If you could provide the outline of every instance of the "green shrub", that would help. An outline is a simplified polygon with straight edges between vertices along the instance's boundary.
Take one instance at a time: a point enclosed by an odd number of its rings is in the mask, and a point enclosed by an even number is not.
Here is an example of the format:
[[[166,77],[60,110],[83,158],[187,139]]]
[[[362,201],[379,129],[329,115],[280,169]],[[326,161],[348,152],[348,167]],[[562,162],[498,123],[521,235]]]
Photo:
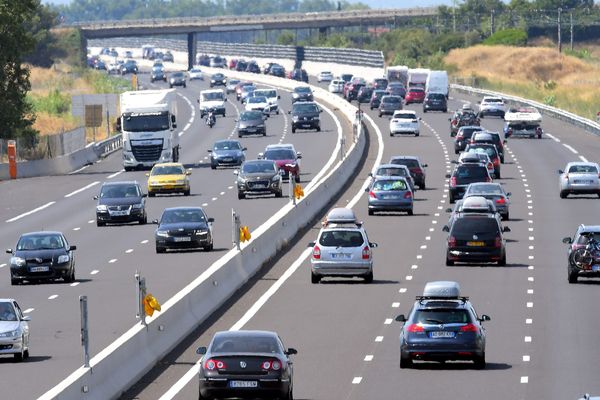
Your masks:
[[[567,49],[563,52],[567,55],[573,56],[583,60],[588,60],[592,58],[590,51],[587,49],[575,49],[573,50]]]
[[[527,43],[527,32],[521,29],[504,29],[496,32],[484,40],[483,43],[485,45],[497,45],[520,46],[525,46]]]
[[[47,113],[53,115],[59,115],[69,112],[71,105],[71,100],[70,96],[61,94],[58,89],[54,89],[45,96],[40,96],[30,97],[30,100],[36,113]]]

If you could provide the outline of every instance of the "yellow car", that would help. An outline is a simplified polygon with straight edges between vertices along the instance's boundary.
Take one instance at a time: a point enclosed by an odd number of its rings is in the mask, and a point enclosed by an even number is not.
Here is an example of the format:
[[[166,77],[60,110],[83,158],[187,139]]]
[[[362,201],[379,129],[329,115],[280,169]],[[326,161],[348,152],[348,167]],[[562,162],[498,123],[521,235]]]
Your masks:
[[[188,176],[191,175],[191,171],[187,171],[181,163],[162,163],[154,165],[150,173],[146,174],[148,177],[148,196],[153,197],[158,193],[182,193],[186,196],[190,196],[190,184]]]

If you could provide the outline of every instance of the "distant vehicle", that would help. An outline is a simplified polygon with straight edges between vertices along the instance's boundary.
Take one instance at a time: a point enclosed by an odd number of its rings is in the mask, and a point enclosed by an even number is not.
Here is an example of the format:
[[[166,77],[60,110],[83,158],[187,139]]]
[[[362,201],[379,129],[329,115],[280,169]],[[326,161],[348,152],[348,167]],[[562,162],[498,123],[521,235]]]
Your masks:
[[[384,78],[377,78],[373,80],[372,88],[375,90],[384,90],[387,88],[389,81],[388,83],[388,79]]]
[[[397,134],[414,134],[417,138],[420,133],[420,117],[418,117],[414,111],[410,110],[399,110],[395,111],[390,121],[389,127],[390,131],[390,136],[394,136]]]
[[[487,154],[492,162],[494,166],[494,179],[501,179],[501,163],[500,156],[498,152],[497,148],[494,144],[484,143],[470,143],[465,147],[465,151],[483,152]]]
[[[15,361],[20,362],[29,357],[29,349],[30,329],[28,323],[31,319],[29,316],[25,316],[17,302],[14,299],[4,298],[0,300],[0,355],[13,355]]]
[[[240,113],[240,117],[237,125],[237,129],[238,137],[254,134],[266,136],[266,129],[265,120],[267,117],[260,111],[244,111]]]
[[[220,56],[215,56],[210,58],[210,62],[209,63],[211,68],[225,68],[225,67],[227,64],[225,58],[224,58]]]
[[[282,197],[282,178],[274,161],[266,160],[252,160],[244,162],[239,170],[235,170],[234,173],[237,177],[237,181],[238,199],[244,199],[249,193],[256,194],[260,194],[269,193],[273,194],[278,198]]]
[[[263,65],[262,70],[263,74],[269,74],[270,72],[271,67],[274,65],[276,65],[276,63],[272,62],[267,62],[267,63]]]
[[[479,196],[492,201],[497,211],[501,216],[503,220],[508,220],[510,215],[510,200],[511,192],[505,192],[503,187],[498,183],[490,182],[488,183],[473,183],[468,186],[464,194],[463,199],[473,196]]]
[[[106,70],[106,66],[105,62],[99,59],[97,59],[94,64],[93,67],[94,69],[99,70]]]
[[[366,86],[365,80],[361,78],[353,77],[351,82],[345,86],[344,97],[347,101],[351,102],[353,100],[357,99],[358,94],[361,88]]]
[[[63,233],[55,231],[42,231],[23,234],[19,239],[15,248],[6,250],[7,253],[11,254],[10,263],[10,273],[11,285],[17,285],[24,281],[49,280],[63,279],[66,282],[75,282],[75,260],[74,253],[76,246],[69,245],[67,240]],[[4,348],[0,348],[0,353]]]
[[[200,117],[203,118],[208,113],[208,109],[213,109],[215,114],[219,114],[225,117],[226,113],[225,103],[227,99],[222,89],[215,89],[211,90],[201,90],[200,95],[199,101]]]
[[[147,174],[148,178],[147,187],[149,197],[153,197],[157,194],[176,193],[181,193],[186,196],[190,196],[190,186],[189,175],[191,175],[191,170],[186,170],[182,163],[160,163],[153,166],[152,170]]]
[[[489,174],[486,166],[475,164],[462,164],[457,166],[451,174],[447,174],[446,176],[449,180],[449,201],[451,205],[457,200],[462,198],[469,184],[477,182],[493,182]]]
[[[381,89],[377,89],[372,91],[371,99],[369,101],[369,106],[370,110],[372,110],[376,108],[379,108],[381,102],[381,98],[386,94],[386,91]]]
[[[235,71],[237,63],[237,59],[230,59],[230,60],[228,64],[228,68]]]
[[[260,67],[258,65],[256,61],[249,61],[247,65],[245,71],[247,72],[259,74],[261,73]]]
[[[483,118],[487,115],[495,115],[504,118],[505,114],[505,104],[503,99],[499,97],[491,96],[484,96],[480,103],[479,108],[479,117]]]
[[[457,134],[459,128],[463,126],[480,126],[480,120],[477,115],[472,109],[468,108],[463,108],[463,109],[456,111],[450,119],[449,117],[450,125],[450,136],[453,137]]]
[[[296,151],[293,144],[275,144],[273,145],[268,145],[263,153],[260,153],[258,158],[261,159],[270,160],[274,161],[281,174],[284,179],[289,179],[292,175],[297,183],[301,182],[300,172],[300,159],[302,158],[302,154]]]
[[[429,75],[430,71],[429,69],[416,68],[408,70],[408,75],[407,88],[409,89],[415,87],[419,87],[425,90],[427,80]]]
[[[297,101],[292,106],[292,110],[289,112],[292,116],[292,133],[295,133],[297,129],[314,129],[318,132],[321,132],[320,118],[320,114],[323,110],[314,102]]]
[[[448,110],[447,105],[447,98],[441,93],[434,93],[428,92],[425,97],[423,104],[423,112],[425,113],[429,111],[441,111],[445,113]]]
[[[102,184],[99,195],[93,197],[97,200],[96,213],[96,220],[97,226],[103,226],[109,223],[137,222],[141,224],[147,224],[146,203],[146,194],[142,192],[140,185],[134,181],[124,181],[122,182],[106,182]]]
[[[564,170],[559,170],[559,181],[560,197],[564,199],[565,198],[572,194],[595,194],[600,198],[600,168],[599,164],[591,162],[571,162],[566,165]]]
[[[304,102],[309,101],[313,101],[313,93],[311,88],[307,86],[298,86],[293,89],[292,96],[292,103],[302,101]]]
[[[439,71],[431,70],[428,75],[425,86],[425,90],[427,94],[432,93],[442,93],[447,100],[449,94],[449,82],[448,75],[447,71]]]
[[[246,71],[247,65],[248,67],[248,62],[242,59],[241,59],[236,62],[235,69],[237,71]]]
[[[125,54],[125,58],[133,58],[133,55],[131,51],[126,51]]]
[[[425,98],[425,90],[419,87],[412,87],[414,88],[409,88],[409,89],[406,94],[404,100],[405,100],[405,104],[418,103],[423,103],[423,102]]]
[[[174,87],[175,86],[181,86],[185,88],[186,88],[186,78],[184,73],[179,71],[177,72],[171,73],[170,77],[169,78],[169,84],[170,88]]]
[[[373,91],[372,87],[364,86],[359,89],[359,90],[356,96],[356,99],[358,103],[369,103],[371,99]]]
[[[210,86],[211,88],[215,86],[226,86],[227,84],[227,79],[224,74],[220,73],[216,73],[211,76],[210,82]]]
[[[235,88],[236,98],[239,102],[240,101],[242,94],[243,89],[244,91],[244,87],[249,86],[253,87],[252,90],[256,89],[255,88],[254,84],[251,82],[247,81],[243,81],[237,84]]]
[[[190,81],[193,80],[204,80],[204,76],[202,71],[201,69],[197,67],[192,67],[188,72],[188,78]]]
[[[282,66],[278,64],[275,64],[271,66],[269,73],[270,75],[278,77],[285,78],[285,68]]]
[[[121,75],[125,75],[127,73],[132,73],[137,74],[138,72],[138,67],[136,61],[134,60],[128,59],[130,60],[127,60],[121,65],[120,70]]]
[[[389,82],[396,82],[400,83],[403,87],[407,87],[408,83],[408,72],[409,68],[406,66],[390,66],[386,68],[386,76]]]
[[[379,117],[382,117],[384,115],[393,115],[395,111],[402,110],[402,98],[399,96],[387,95],[382,96],[378,110]]]
[[[504,144],[507,140],[503,140],[498,132],[486,131],[482,131],[476,132],[471,136],[470,144],[486,143],[495,145],[499,155],[501,163],[504,163]]]
[[[245,160],[245,154],[246,148],[242,146],[238,140],[219,140],[214,143],[212,149],[208,150],[210,157],[211,169],[215,169],[220,166],[240,166]]]
[[[407,212],[409,215],[413,215],[413,192],[408,182],[404,177],[396,176],[382,176],[374,179],[366,190],[368,193],[368,215],[374,215],[377,211],[390,212],[394,211],[399,212]]]
[[[197,249],[201,248],[206,251],[213,251],[213,240],[212,225],[214,219],[208,217],[203,209],[199,207],[175,207],[165,209],[162,214],[160,219],[152,222],[158,225],[155,234],[155,245],[156,253],[163,253],[168,250],[175,249],[179,250],[184,249]]]
[[[303,82],[308,83],[309,79],[306,70],[302,69],[296,68],[291,73],[290,77],[291,79]]]
[[[581,224],[577,229],[573,237],[566,237],[562,240],[564,244],[569,244],[568,251],[568,263],[567,267],[568,273],[568,283],[577,283],[579,277],[600,277],[600,226],[596,225],[585,225]]]
[[[396,176],[404,177],[407,181],[412,192],[416,192],[414,180],[407,166],[403,165],[393,164],[380,164],[377,168],[374,174],[370,172],[369,176],[373,178]]]
[[[270,109],[270,105],[266,97],[262,96],[253,96],[246,99],[245,107],[246,111],[254,110],[259,111],[268,115]]]
[[[418,157],[414,156],[392,156],[390,159],[389,164],[404,165],[408,168],[415,183],[421,190],[426,190],[426,174],[425,169],[428,165],[426,163],[422,163]]]
[[[353,77],[353,74],[345,73],[340,75],[340,79],[346,83],[351,81]]]
[[[342,93],[343,89],[344,81],[340,79],[334,79],[329,83],[328,88],[329,92],[334,93]]]
[[[277,89],[258,89],[253,92],[253,96],[263,96],[266,98],[269,105],[268,109],[264,110],[270,113],[274,112],[278,115],[280,111],[279,106],[279,102],[280,96],[278,93]]]
[[[399,96],[403,98],[406,96],[406,89],[401,83],[397,82],[390,82],[387,87],[385,92],[389,95]]]
[[[167,51],[163,54],[162,59],[165,62],[174,62],[174,58],[173,54],[169,51]]]
[[[226,94],[234,93],[235,91],[236,86],[240,83],[240,80],[238,79],[233,78],[227,80],[226,90]]]
[[[196,59],[196,64],[203,66],[209,67],[210,65],[210,57],[206,54],[197,54]]]
[[[251,85],[246,85],[242,86],[239,95],[239,101],[243,104],[245,104],[246,100],[250,97],[251,97],[253,93],[257,88],[254,84],[249,84]]]
[[[155,57],[155,53],[154,46],[150,45],[143,45],[142,48],[142,59],[146,59],[153,60]]]
[[[465,125],[458,128],[454,141],[454,146],[455,154],[458,154],[465,149],[466,145],[470,142],[472,135],[476,132],[484,131],[484,128],[480,126],[471,126]]]
[[[164,70],[164,68],[160,67],[153,67],[150,74],[150,79],[152,83],[158,80],[161,80],[165,82],[167,81],[167,76]]]
[[[329,82],[333,80],[333,74],[329,71],[321,71],[317,76],[317,80],[319,83],[322,82]]]

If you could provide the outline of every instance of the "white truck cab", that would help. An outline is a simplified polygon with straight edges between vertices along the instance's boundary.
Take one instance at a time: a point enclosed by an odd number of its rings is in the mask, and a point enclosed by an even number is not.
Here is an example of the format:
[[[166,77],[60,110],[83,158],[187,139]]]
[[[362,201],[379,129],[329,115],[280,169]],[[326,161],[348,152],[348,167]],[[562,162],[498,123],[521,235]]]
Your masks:
[[[227,100],[225,93],[222,89],[213,89],[209,90],[204,90],[200,92],[200,95],[198,100],[201,119],[207,114],[209,109],[213,109],[214,114],[219,114],[225,117],[226,115],[225,103]]]

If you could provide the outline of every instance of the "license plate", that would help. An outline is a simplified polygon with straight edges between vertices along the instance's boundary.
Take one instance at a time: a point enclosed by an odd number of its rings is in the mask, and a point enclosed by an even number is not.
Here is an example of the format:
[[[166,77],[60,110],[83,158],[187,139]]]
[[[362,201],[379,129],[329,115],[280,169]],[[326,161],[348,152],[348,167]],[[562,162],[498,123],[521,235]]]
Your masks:
[[[263,184],[256,184],[252,186],[255,188],[266,188],[267,186]]]
[[[400,197],[397,195],[383,195],[382,198],[385,199],[397,199]]]
[[[114,211],[110,213],[112,214],[110,215],[117,216],[125,216],[129,214],[129,211]]]
[[[252,128],[253,129],[248,128],[250,129],[247,129],[247,131],[252,133],[256,132],[256,129]]]
[[[231,158],[223,158],[222,161],[225,162],[230,162],[234,160]]]
[[[591,184],[594,182],[590,180],[574,180],[574,183],[577,184]]]
[[[484,246],[486,244],[482,241],[469,241],[471,242],[467,242],[467,246],[471,246],[478,247]]]
[[[191,237],[175,237],[173,238],[175,242],[187,242],[191,241]]]
[[[49,267],[47,266],[39,266],[35,267],[30,267],[29,270],[31,272],[45,272],[49,271]]]
[[[455,332],[449,331],[432,331],[434,332],[430,332],[430,337],[433,338],[454,338],[455,336]]]
[[[256,381],[229,381],[229,386],[233,388],[254,388],[258,387],[258,382]]]
[[[352,257],[350,253],[331,253],[331,258],[334,259],[351,259],[351,257]]]

